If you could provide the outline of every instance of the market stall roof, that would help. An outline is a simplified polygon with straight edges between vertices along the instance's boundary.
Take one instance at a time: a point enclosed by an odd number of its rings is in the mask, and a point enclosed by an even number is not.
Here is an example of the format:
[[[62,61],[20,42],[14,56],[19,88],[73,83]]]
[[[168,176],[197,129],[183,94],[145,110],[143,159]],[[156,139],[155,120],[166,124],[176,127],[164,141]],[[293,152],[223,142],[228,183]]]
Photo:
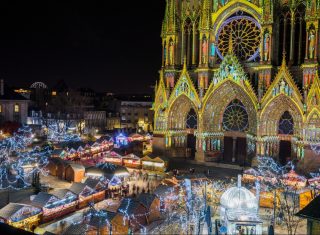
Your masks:
[[[64,148],[69,148],[69,149],[73,148],[74,149],[78,149],[80,146],[84,148],[85,147],[87,143],[82,141],[74,141],[72,142],[62,142],[56,145],[57,147]]]
[[[136,208],[138,208],[141,204],[138,200],[131,198],[123,198],[121,201],[120,205],[117,211],[122,214],[132,216],[130,215],[134,215]]]
[[[75,171],[85,171],[85,168],[82,164],[70,163],[67,165],[69,166]]]
[[[93,227],[87,224],[81,223],[79,224],[72,224],[61,234],[64,235],[68,235],[72,234],[81,235],[86,235],[89,231],[93,231],[94,229]]]
[[[103,213],[98,216],[93,215],[88,222],[89,225],[91,226],[98,227],[102,225],[102,226],[104,225],[100,222],[104,222],[104,224],[110,224],[113,219],[116,215],[117,213],[109,211],[102,211]]]
[[[86,168],[86,172],[87,176],[93,175],[96,176],[103,176],[110,180],[115,176],[119,176],[117,177],[123,176],[127,176],[129,175],[129,171],[125,167],[117,165],[110,163],[100,163],[95,166],[93,166]]]
[[[15,203],[10,203],[8,204],[0,210],[0,217],[8,220],[11,219],[11,215],[12,216],[23,208],[27,207],[28,208],[35,210],[39,210],[38,208],[34,208],[33,206],[23,204]]]
[[[107,153],[107,156],[110,157],[116,157],[120,158],[123,156],[121,155],[117,152],[116,152],[115,148],[114,150]]]
[[[136,155],[132,153],[128,154],[124,156],[123,157],[123,158],[127,158],[140,160],[140,158]]]
[[[289,173],[285,174],[281,177],[285,178],[283,179],[292,180],[305,182],[308,180],[305,177],[298,174],[293,170],[292,169]]]
[[[142,193],[138,196],[137,200],[142,204],[148,209],[150,209],[151,206],[153,202],[157,197],[155,194],[146,193]]]
[[[162,163],[164,163],[164,160],[159,157],[155,157],[157,158],[152,159],[153,162]]]
[[[59,156],[64,153],[64,150],[62,149],[55,149],[52,151],[52,155],[56,155]]]
[[[100,183],[104,183],[103,182],[97,179],[89,178],[87,178],[84,183],[86,185],[93,189],[97,187],[96,186]]]
[[[49,162],[51,162],[57,165],[66,166],[68,163],[64,160],[58,157],[51,157],[50,159],[49,157]]]
[[[66,196],[66,195],[71,193],[72,194],[75,196],[77,196],[77,195],[73,193],[73,192],[68,189],[54,189],[50,191],[50,194],[60,199],[64,199]]]
[[[316,182],[320,182],[320,176],[316,176],[318,177],[315,177],[308,179],[308,183],[311,184],[315,183]],[[319,188],[320,186],[320,185],[318,186]]]
[[[49,201],[53,200],[53,199],[57,201],[60,200],[59,198],[51,194],[44,192],[39,192],[34,198],[31,202],[31,204],[37,207],[39,207],[41,208],[46,206]]]
[[[70,186],[69,190],[76,194],[77,195],[78,195],[87,187],[91,190],[93,191],[93,188],[92,188],[87,185],[83,183],[74,183]]]
[[[141,161],[152,161],[152,159],[148,156],[147,155],[142,158],[141,157]]]
[[[104,135],[100,137],[96,142],[101,143],[105,141],[110,141],[112,138],[112,136],[108,135]]]
[[[108,165],[108,163],[103,163],[98,165],[99,168],[104,170],[104,172],[108,174],[121,175],[126,175],[128,174],[129,176],[129,172],[126,167],[121,166],[112,164],[115,167],[111,168]]]
[[[320,195],[315,198],[306,206],[296,214],[297,216],[308,219],[320,221],[320,209],[319,211],[320,205]]]

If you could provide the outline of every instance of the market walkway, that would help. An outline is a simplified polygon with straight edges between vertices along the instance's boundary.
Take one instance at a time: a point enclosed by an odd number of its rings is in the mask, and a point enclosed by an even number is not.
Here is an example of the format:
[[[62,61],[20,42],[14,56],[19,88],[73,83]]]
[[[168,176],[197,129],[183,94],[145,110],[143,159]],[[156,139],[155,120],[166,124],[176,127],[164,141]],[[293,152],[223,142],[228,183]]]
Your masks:
[[[206,174],[207,177],[217,179],[221,179],[237,177],[237,175],[242,173],[242,168],[238,166],[234,166],[234,168],[224,168],[213,165],[218,163],[201,163],[191,160],[187,160],[184,158],[170,158],[169,169],[169,170],[178,169],[181,174],[184,173],[188,173],[190,168],[194,168],[195,169],[195,173],[202,173]]]

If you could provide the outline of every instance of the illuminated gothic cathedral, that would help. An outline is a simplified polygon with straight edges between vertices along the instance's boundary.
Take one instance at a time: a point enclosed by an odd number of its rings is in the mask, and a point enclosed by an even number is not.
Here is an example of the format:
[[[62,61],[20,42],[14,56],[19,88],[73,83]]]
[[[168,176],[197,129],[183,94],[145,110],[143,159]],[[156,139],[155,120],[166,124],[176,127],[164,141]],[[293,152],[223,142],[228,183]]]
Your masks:
[[[271,156],[284,163],[290,159],[316,161],[320,156],[320,81],[318,76],[319,48],[319,36],[320,0],[167,0],[161,35],[162,39],[162,66],[160,72],[160,77],[155,89],[155,100],[153,108],[155,113],[154,150],[172,156],[194,157],[198,161],[217,161],[229,163],[250,164],[254,156]]]

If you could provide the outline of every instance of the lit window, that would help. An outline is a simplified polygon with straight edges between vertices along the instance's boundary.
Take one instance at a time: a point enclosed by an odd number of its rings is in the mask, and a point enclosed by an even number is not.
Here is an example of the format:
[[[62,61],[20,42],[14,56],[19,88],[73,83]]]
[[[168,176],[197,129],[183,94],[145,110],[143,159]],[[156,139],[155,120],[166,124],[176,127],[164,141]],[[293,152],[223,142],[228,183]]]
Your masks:
[[[16,112],[16,113],[20,111],[20,106],[17,104],[15,104],[14,107],[14,112]]]
[[[2,105],[0,105],[0,113],[2,113]]]
[[[57,94],[57,92],[56,91],[52,91],[52,96],[56,96]]]

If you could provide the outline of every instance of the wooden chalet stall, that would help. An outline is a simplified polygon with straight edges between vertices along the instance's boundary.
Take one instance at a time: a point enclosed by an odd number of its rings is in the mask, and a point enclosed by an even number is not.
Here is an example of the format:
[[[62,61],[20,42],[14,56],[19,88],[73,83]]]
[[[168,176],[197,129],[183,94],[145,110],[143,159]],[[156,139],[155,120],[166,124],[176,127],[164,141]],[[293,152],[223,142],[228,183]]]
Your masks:
[[[316,176],[314,177],[313,177],[309,179],[308,180],[308,185],[315,190],[318,191],[320,190],[320,176]]]
[[[123,161],[122,156],[114,151],[109,151],[111,152],[107,152],[106,157],[105,155],[104,160],[105,162],[117,165],[123,165]]]
[[[54,219],[62,216],[71,212],[75,211],[78,202],[77,199],[77,195],[76,195],[70,191],[65,189],[59,189],[53,191],[52,194],[50,193],[41,192],[36,195],[33,199],[30,204],[41,209],[42,209],[42,222],[47,222]]]
[[[297,174],[294,170],[292,170],[288,173],[283,175],[282,178],[283,182],[287,185],[300,189],[306,187],[307,183],[307,179],[306,178],[302,176]]]
[[[92,215],[86,218],[83,222],[94,228],[94,233],[86,233],[91,235],[102,234],[121,234],[117,232],[120,230],[119,229],[119,227],[121,231],[122,224],[117,224],[114,219],[116,215],[116,212],[113,212],[104,210],[100,210],[99,216],[95,215]]]
[[[67,164],[63,159],[56,157],[50,157],[47,165],[46,168],[49,171],[50,175],[58,177],[60,179],[65,179],[65,169],[67,165]]]
[[[141,162],[139,157],[138,157],[134,154],[129,154],[127,155],[122,158],[123,160],[123,164],[125,167],[132,168],[140,169],[141,167]]]
[[[154,158],[148,157],[150,156],[146,156],[142,158],[141,159],[142,169],[147,170],[163,172],[166,170],[166,162],[159,157]]]
[[[41,209],[30,205],[15,203],[10,203],[3,207],[0,211],[0,222],[5,223],[11,226],[29,231],[33,231],[39,224],[41,217],[42,212]],[[0,233],[1,235],[1,230]]]
[[[65,169],[65,179],[70,182],[81,182],[85,175],[85,167],[83,165],[74,163],[68,163]]]
[[[105,190],[106,190],[108,186],[106,182],[101,180],[91,178],[87,178],[84,183],[86,185],[95,190],[94,198],[94,202],[96,202],[101,201],[105,199]]]
[[[104,199],[105,191],[100,191],[98,192],[94,189],[90,187],[84,183],[73,183],[69,189],[71,191],[77,195],[78,195],[78,208],[82,208],[87,206],[90,202],[96,202],[100,201]]]
[[[101,179],[101,178],[106,180],[108,182],[108,186],[120,184],[124,179],[130,175],[128,171],[125,167],[112,164],[108,163],[104,163],[102,164],[97,164],[96,166],[87,168],[86,171],[86,176],[89,178]]]

